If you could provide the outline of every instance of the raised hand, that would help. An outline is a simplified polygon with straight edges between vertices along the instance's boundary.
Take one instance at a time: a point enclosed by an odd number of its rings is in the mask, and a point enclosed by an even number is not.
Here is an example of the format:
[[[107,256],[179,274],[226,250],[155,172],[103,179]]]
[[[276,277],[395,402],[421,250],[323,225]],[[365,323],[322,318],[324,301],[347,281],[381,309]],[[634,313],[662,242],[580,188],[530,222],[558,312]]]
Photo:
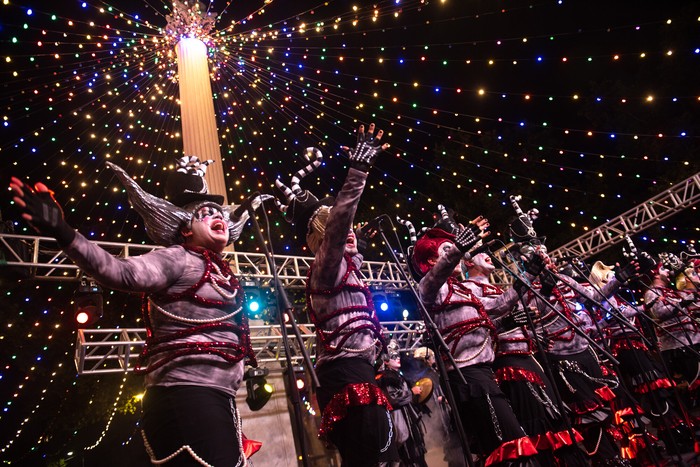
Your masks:
[[[55,199],[52,191],[42,183],[36,183],[33,189],[15,177],[11,177],[10,187],[14,194],[13,199],[22,210],[22,216],[38,233],[53,237],[63,246],[69,245],[75,237],[75,232],[65,221],[61,207]]]
[[[536,252],[532,252],[529,256],[525,257],[528,259],[524,263],[524,268],[526,272],[534,276],[540,275],[547,265],[543,257]]]
[[[618,266],[615,270],[615,276],[620,283],[626,283],[630,280],[638,275],[640,267],[638,262],[632,261],[623,266]]]
[[[474,219],[455,236],[454,243],[461,252],[465,253],[467,252],[482,239],[490,234],[486,230],[489,226],[488,220],[482,216],[480,216]]]
[[[645,274],[654,269],[657,263],[655,259],[648,253],[644,251],[638,254],[638,258],[640,268],[639,273],[641,274]]]
[[[383,135],[383,130],[379,130],[374,136],[375,124],[371,123],[366,133],[364,125],[359,126],[356,148],[350,148],[345,146],[341,147],[347,154],[349,158],[351,167],[366,172],[372,167],[379,153],[389,147],[388,143],[382,145],[380,141]]]
[[[517,308],[506,315],[505,315],[501,321],[501,324],[504,330],[509,330],[517,328],[528,324],[527,313],[523,308]]]

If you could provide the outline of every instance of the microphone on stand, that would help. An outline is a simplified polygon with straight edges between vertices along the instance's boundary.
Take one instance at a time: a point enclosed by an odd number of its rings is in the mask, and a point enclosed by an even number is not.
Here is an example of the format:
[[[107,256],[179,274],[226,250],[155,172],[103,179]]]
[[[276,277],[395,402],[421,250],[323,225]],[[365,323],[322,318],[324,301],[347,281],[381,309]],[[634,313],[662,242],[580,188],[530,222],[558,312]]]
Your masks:
[[[464,254],[463,260],[467,261],[470,260],[476,256],[481,253],[485,253],[492,254],[491,247],[495,245],[498,240],[494,239],[484,243],[480,246],[473,249]]]
[[[384,219],[388,217],[386,214],[383,214],[371,220],[364,225],[357,231],[356,236],[365,240],[369,238],[372,233],[376,231],[381,230],[381,224]]]
[[[517,220],[511,223],[510,226],[511,233],[514,238],[522,240],[524,239],[529,240],[536,239],[537,235],[532,223],[539,215],[539,211],[533,208],[527,214],[523,211],[518,202],[522,197],[519,195],[510,195],[509,198],[511,204],[517,215]]]

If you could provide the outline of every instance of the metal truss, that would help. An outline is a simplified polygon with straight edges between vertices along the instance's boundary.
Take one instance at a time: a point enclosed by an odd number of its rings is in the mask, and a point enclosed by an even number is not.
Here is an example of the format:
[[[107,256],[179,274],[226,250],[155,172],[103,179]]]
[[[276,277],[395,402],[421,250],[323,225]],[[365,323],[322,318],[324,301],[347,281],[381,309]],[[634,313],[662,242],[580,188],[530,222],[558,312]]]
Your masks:
[[[644,202],[595,229],[550,252],[550,256],[555,258],[570,257],[589,258],[612,246],[622,242],[625,236],[637,233],[687,208],[700,201],[700,172],[692,176]]]
[[[101,374],[133,371],[145,343],[146,330],[142,328],[127,328],[123,329],[82,329],[78,330],[74,361],[79,374]],[[286,359],[279,325],[250,325],[252,346],[259,364]],[[423,321],[394,321],[381,323],[388,338],[394,339],[398,342],[401,349],[408,350],[422,346],[423,335],[425,328]],[[290,325],[287,331],[290,336],[290,347],[293,361],[301,360],[301,344],[311,356],[315,355],[316,336],[314,324],[298,324],[302,339],[301,343],[294,337]]]
[[[30,268],[33,280],[78,280],[81,275],[79,268],[63,253],[54,239],[43,237],[8,234],[0,234],[0,246],[6,258],[5,266],[19,268]],[[360,270],[362,278],[367,285],[381,287],[385,289],[403,289],[407,286],[400,273],[399,266],[391,262],[364,261]],[[225,251],[224,256],[238,276],[248,278],[256,278],[266,282],[273,278],[264,254],[232,251]],[[305,288],[306,279],[313,257],[275,255],[275,268],[284,287],[301,289]],[[140,255],[162,247],[151,245],[143,245],[94,241],[100,246],[110,253],[121,258]]]
[[[550,257],[557,259],[568,257],[587,259],[614,245],[621,243],[627,235],[636,234],[689,207],[700,201],[700,172],[664,191],[602,225],[560,247],[549,252]],[[492,282],[500,284],[512,283],[512,278],[506,271],[496,270],[492,275]],[[505,259],[509,269],[515,271],[515,265],[509,262]]]
[[[625,236],[637,233],[691,206],[700,200],[700,172],[679,183],[597,228],[550,252],[552,258],[575,257],[585,259],[621,242]],[[0,246],[6,259],[5,265],[16,268],[27,268],[29,276],[37,280],[79,280],[81,272],[63,253],[53,238],[0,233]],[[390,262],[364,261],[361,270],[363,279],[368,285],[381,287],[385,289],[404,289],[408,287],[403,279],[398,265]],[[275,255],[275,263],[278,275],[285,288],[304,289],[309,267],[313,261],[313,257]],[[273,278],[264,255],[260,253],[234,252],[226,251],[223,256],[231,262],[232,267],[241,277],[256,278],[266,282]],[[98,245],[117,257],[125,258],[149,252],[161,247],[157,246],[96,241]],[[492,283],[503,285],[511,283],[513,278],[505,271],[497,269],[492,275]],[[515,265],[504,259],[509,268],[515,271]]]

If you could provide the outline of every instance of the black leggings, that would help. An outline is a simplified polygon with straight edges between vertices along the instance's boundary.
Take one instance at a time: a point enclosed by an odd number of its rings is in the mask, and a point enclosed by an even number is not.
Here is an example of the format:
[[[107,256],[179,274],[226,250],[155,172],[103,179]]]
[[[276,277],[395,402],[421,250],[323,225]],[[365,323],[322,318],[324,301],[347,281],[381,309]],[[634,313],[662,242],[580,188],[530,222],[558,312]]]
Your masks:
[[[152,387],[147,390],[143,400],[143,414],[141,426],[156,459],[162,459],[171,455],[185,445],[189,445],[196,455],[209,464],[216,466],[235,466],[240,459],[239,444],[236,426],[237,419],[232,412],[235,407],[235,402],[232,396],[216,389],[194,386],[174,386],[172,387]],[[166,463],[167,467],[202,466],[187,450],[183,450]]]

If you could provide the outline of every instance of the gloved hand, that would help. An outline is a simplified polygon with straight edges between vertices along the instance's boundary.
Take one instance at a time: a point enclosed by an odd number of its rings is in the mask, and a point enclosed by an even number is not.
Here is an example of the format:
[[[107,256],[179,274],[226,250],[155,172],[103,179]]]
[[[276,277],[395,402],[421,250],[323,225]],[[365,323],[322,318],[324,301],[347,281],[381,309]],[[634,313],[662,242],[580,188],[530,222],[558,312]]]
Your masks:
[[[469,224],[463,229],[455,236],[454,242],[457,247],[462,253],[466,253],[470,249],[481,239],[480,235],[482,231],[477,224]]]
[[[14,200],[22,210],[23,216],[40,234],[55,238],[61,246],[67,246],[74,240],[75,232],[65,221],[62,209],[54,197],[52,192],[42,183],[36,183],[34,190],[13,176],[9,187],[15,192]]]
[[[525,261],[524,266],[526,272],[534,276],[540,275],[545,268],[546,264],[544,260],[540,255],[534,252],[527,256],[527,261]]]
[[[639,274],[645,274],[655,268],[657,263],[655,259],[648,253],[643,251],[638,255],[639,267]]]
[[[373,165],[378,155],[383,150],[390,146],[387,144],[382,145],[380,141],[383,134],[383,130],[378,131],[376,137],[374,135],[375,124],[371,123],[366,133],[364,130],[364,125],[361,125],[358,131],[357,143],[354,149],[346,147],[341,148],[347,153],[349,158],[351,167],[361,171],[368,172]]]
[[[540,281],[542,286],[540,292],[543,296],[548,297],[552,294],[553,290],[556,286],[557,279],[555,275],[549,272],[546,272],[540,276]]]
[[[518,307],[502,318],[501,324],[505,331],[509,330],[514,329],[528,324],[527,313],[524,309]]]
[[[639,271],[639,264],[635,261],[631,261],[625,265],[616,267],[615,272],[615,276],[617,280],[623,284],[627,283],[631,279],[637,276]]]

